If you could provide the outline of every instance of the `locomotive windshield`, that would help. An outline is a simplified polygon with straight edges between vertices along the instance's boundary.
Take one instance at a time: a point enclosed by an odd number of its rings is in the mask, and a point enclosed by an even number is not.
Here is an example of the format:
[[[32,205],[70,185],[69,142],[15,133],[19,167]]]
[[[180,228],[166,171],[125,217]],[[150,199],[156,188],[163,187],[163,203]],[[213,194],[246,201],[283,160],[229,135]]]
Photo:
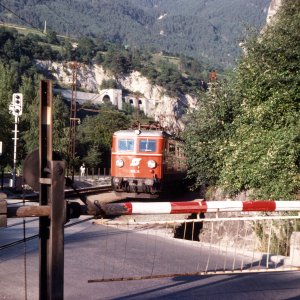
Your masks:
[[[134,149],[134,140],[132,139],[119,139],[118,142],[118,150],[121,151],[133,151]]]
[[[155,152],[156,150],[156,140],[152,140],[146,139],[147,140],[142,139],[144,140],[140,140],[139,144],[139,148],[140,152]]]

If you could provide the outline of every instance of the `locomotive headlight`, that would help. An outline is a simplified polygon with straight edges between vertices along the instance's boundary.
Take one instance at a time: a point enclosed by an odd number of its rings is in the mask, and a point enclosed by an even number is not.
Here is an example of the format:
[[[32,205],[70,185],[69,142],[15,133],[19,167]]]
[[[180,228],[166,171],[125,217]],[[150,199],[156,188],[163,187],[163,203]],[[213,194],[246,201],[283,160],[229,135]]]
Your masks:
[[[149,160],[147,163],[148,167],[152,169],[156,168],[157,164],[154,160]]]
[[[124,161],[122,159],[118,159],[117,161],[116,159],[116,166],[120,168],[124,166]]]

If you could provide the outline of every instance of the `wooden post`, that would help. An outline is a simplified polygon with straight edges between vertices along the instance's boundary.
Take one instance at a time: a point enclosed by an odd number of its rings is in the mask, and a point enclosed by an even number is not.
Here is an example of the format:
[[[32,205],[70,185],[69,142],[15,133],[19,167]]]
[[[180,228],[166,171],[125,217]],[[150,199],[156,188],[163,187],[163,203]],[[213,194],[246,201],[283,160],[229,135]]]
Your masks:
[[[50,282],[48,283],[50,291],[48,299],[63,299],[64,275],[64,225],[66,221],[66,211],[64,197],[64,185],[65,165],[63,161],[51,161],[51,175],[52,183],[50,192],[51,196],[50,203],[51,211],[49,249],[50,253],[48,263],[48,279]]]
[[[40,261],[39,300],[45,300],[63,299],[63,284],[64,262],[63,251],[64,253],[64,243],[63,243],[65,215],[64,190],[64,175],[65,169],[63,161],[53,161],[52,136],[52,85],[50,80],[42,80],[40,83],[40,94],[39,149],[39,180],[40,184],[39,201],[40,206],[50,206],[50,216],[42,216],[39,218],[40,222],[39,229],[39,257]]]

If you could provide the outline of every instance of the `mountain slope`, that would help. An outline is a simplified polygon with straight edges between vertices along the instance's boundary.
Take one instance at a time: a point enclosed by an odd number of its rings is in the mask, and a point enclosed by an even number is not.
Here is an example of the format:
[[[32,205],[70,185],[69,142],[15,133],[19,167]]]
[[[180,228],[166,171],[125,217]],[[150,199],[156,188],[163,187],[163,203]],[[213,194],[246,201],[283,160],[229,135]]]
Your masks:
[[[46,19],[48,26],[60,34],[75,35],[87,35],[132,46],[156,49],[160,51],[186,55],[196,58],[204,57],[213,64],[225,67],[233,65],[240,51],[238,45],[245,35],[245,27],[252,27],[260,28],[265,24],[267,10],[270,0],[169,0],[55,0],[26,0],[14,1],[4,0],[2,4],[42,30]],[[0,22],[23,23],[21,19],[2,7],[0,7]]]

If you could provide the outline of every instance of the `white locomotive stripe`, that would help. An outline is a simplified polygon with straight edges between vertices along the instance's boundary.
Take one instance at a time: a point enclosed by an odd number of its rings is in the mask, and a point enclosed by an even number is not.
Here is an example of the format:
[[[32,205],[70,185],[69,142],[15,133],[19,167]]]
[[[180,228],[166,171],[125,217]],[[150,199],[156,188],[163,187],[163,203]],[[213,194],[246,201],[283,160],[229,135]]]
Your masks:
[[[276,207],[275,211],[285,211],[289,210],[290,211],[294,211],[292,210],[299,211],[300,209],[300,201],[275,201],[276,205]]]
[[[224,211],[222,212],[231,211],[243,211],[243,202],[241,201],[206,201],[207,208],[207,212],[213,212]]]
[[[171,202],[165,202],[159,203],[155,202],[139,203],[134,203],[133,201],[132,206],[132,214],[160,214],[164,213],[169,214],[171,213]]]
[[[113,155],[119,155],[134,156],[163,156],[163,154],[154,154],[156,153],[152,154],[151,152],[145,153],[138,153],[134,152],[133,154],[133,152],[129,153],[121,152],[112,152]]]

